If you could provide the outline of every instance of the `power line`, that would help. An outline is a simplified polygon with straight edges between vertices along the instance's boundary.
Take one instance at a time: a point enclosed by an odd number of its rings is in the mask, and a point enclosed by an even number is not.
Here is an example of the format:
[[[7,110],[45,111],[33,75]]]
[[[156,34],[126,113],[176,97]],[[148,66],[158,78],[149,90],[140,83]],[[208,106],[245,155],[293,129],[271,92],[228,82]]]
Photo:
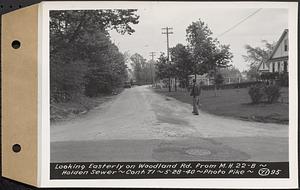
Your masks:
[[[256,14],[263,9],[261,8],[257,10],[246,17],[236,24],[224,32],[217,36],[218,37],[220,37],[232,30],[244,22],[248,19]]]

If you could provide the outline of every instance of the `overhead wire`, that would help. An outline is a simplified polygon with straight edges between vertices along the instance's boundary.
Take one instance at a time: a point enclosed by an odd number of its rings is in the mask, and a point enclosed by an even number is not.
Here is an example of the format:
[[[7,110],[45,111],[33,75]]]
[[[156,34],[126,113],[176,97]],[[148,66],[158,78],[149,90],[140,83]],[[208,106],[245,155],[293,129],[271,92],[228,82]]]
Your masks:
[[[243,19],[236,24],[231,27],[216,37],[220,37],[234,29],[241,24],[256,14],[263,9],[261,8],[258,9]]]

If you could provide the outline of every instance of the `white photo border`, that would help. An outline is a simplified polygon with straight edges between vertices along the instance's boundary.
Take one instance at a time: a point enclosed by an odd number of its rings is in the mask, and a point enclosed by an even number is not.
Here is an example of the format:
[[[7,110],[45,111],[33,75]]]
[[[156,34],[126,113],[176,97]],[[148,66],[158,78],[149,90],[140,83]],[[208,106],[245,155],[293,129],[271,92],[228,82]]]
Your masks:
[[[298,2],[201,2],[176,2],[142,1],[140,2],[126,1],[57,1],[51,2],[43,2],[39,4],[39,19],[38,68],[38,136],[38,177],[38,183],[40,187],[104,187],[159,188],[250,188],[254,189],[265,188],[277,189],[288,188],[298,188],[298,90],[298,60],[297,56],[298,28],[297,24],[298,12]],[[289,12],[289,62],[289,143],[289,166],[290,178],[286,179],[266,178],[251,179],[241,178],[237,179],[195,178],[191,179],[187,178],[178,179],[108,179],[86,180],[50,180],[50,83],[49,54],[49,20],[49,11],[54,10],[92,10],[101,9],[132,8],[141,8],[154,5],[158,6],[161,4],[169,4],[173,6],[181,6],[184,4],[194,4],[209,8],[215,8],[219,7],[226,8],[287,8]]]

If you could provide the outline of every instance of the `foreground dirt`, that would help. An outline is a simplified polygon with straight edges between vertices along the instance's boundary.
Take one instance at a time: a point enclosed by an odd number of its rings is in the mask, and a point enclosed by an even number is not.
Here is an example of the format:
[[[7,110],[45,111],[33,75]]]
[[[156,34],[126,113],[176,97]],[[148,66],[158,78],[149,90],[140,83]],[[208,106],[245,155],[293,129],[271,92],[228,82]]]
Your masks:
[[[51,125],[51,162],[78,161],[175,161],[208,160],[229,160],[236,161],[240,160],[259,161],[288,161],[288,125],[273,124],[250,122],[226,118],[212,115],[202,112],[197,116],[191,115],[192,108],[190,104],[180,102],[175,99],[166,97],[153,92],[150,87],[142,86],[125,90],[112,101],[107,102],[98,107],[85,116],[69,121],[57,123]],[[194,149],[206,151],[208,155],[191,155],[189,150],[194,150]]]

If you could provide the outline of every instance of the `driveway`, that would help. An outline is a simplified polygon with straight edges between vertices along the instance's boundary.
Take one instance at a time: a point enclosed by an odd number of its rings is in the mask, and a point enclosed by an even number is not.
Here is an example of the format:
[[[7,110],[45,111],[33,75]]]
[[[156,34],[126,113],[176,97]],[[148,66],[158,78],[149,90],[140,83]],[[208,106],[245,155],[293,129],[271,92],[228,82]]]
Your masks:
[[[51,162],[84,161],[200,161],[204,160],[225,161],[288,161],[288,125],[270,124],[243,121],[211,115],[200,111],[198,117],[192,114],[192,106],[178,101],[169,97],[165,97],[156,93],[148,86],[139,86],[125,90],[114,99],[103,104],[91,111],[86,115],[73,120],[57,123],[51,125]]]

